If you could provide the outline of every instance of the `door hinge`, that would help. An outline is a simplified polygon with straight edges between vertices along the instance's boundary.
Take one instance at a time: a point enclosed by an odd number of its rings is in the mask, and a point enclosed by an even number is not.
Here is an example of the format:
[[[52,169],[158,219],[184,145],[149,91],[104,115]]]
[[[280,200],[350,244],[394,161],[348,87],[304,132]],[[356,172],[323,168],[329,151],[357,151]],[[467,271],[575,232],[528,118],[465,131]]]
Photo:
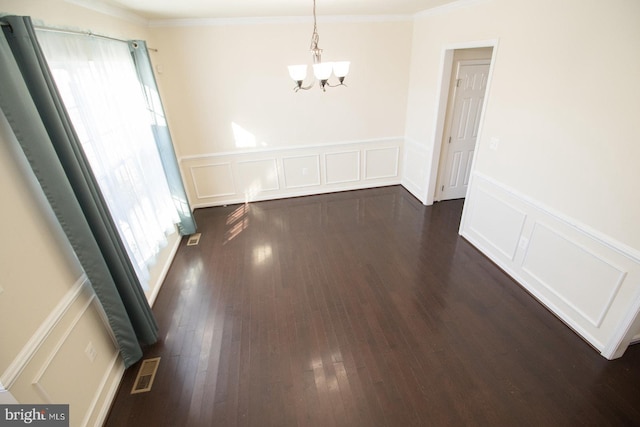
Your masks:
[[[444,185],[441,186],[441,191],[444,191]]]
[[[456,87],[460,87],[460,85],[462,81],[462,79],[457,79],[456,83]]]
[[[448,143],[450,144],[452,139],[451,136],[448,138]]]

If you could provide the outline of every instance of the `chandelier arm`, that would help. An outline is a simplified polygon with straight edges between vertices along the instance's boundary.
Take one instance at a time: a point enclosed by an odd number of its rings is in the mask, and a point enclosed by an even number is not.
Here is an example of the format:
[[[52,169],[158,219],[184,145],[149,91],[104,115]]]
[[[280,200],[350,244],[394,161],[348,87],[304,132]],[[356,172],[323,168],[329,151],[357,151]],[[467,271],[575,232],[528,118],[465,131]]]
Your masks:
[[[296,92],[300,90],[308,90],[312,88],[315,84],[315,81],[313,81],[313,82],[306,86],[298,85],[300,86],[296,86],[292,89]]]
[[[335,85],[329,84],[328,81],[325,85],[329,87],[335,87],[344,86],[346,87],[347,85],[343,82],[337,83],[339,84],[333,84]]]
[[[293,89],[296,93],[300,90],[308,90],[315,86],[317,79],[312,74],[312,78],[309,84],[305,86],[303,85],[304,81],[296,81],[296,85]]]

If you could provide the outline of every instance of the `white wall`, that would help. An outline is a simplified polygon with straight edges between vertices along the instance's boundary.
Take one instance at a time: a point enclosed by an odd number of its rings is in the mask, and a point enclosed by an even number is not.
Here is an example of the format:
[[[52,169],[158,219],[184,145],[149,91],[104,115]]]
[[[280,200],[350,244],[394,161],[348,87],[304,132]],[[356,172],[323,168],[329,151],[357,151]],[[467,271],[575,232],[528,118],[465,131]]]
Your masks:
[[[434,152],[444,51],[462,45],[489,41],[496,44],[490,86],[474,167],[475,174],[484,178],[481,183],[473,176],[461,232],[475,243],[591,343],[609,356],[613,356],[616,339],[624,348],[630,333],[620,340],[620,330],[637,314],[640,284],[636,276],[640,257],[640,229],[637,225],[640,209],[637,194],[640,170],[637,166],[640,147],[635,141],[640,130],[640,82],[630,77],[640,75],[640,28],[637,24],[640,3],[626,0],[602,2],[486,0],[467,2],[464,7],[446,8],[422,14],[415,22],[406,136],[428,161]],[[535,252],[581,258],[581,254],[594,255],[585,271],[608,271],[601,279],[578,283],[574,265],[566,271],[537,271],[537,279],[524,274]],[[423,164],[407,163],[404,173],[423,177],[422,186],[412,190],[426,201],[431,173],[429,161]],[[511,207],[502,211],[507,217],[471,215],[468,210],[479,205],[501,206],[487,202],[496,199]],[[541,226],[559,222],[563,225],[551,229],[563,239],[535,233]],[[488,149],[491,137],[499,139],[498,150]],[[503,225],[509,218],[516,222],[508,234]],[[553,259],[547,259],[541,265],[553,266]],[[529,241],[543,247],[529,248]],[[622,280],[618,283],[616,270],[621,272]],[[591,322],[603,314],[602,322]]]
[[[407,20],[389,22],[325,19],[319,18],[318,27],[324,60],[351,60],[351,71],[346,80],[347,87],[329,88],[324,94],[319,88],[295,93],[286,66],[310,62],[309,43],[313,23],[276,20],[271,23],[232,23],[219,24],[204,21],[178,22],[173,26],[152,27],[153,46],[159,49],[152,59],[162,72],[157,74],[191,202],[196,207],[399,183],[408,85],[412,22]]]

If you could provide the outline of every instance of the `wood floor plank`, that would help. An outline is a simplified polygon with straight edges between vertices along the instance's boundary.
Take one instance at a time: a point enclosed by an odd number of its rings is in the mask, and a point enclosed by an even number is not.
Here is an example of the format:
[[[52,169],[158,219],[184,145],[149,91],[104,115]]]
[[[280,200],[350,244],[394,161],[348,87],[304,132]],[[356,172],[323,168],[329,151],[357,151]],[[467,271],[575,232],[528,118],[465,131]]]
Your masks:
[[[117,427],[138,426],[342,426],[559,425],[640,425],[640,346],[631,346],[620,360],[606,361],[495,265],[457,234],[464,200],[442,202],[426,208],[400,186],[197,210],[195,214],[202,235],[199,246],[181,245],[153,308],[161,331],[161,341],[145,349],[145,357],[163,357],[151,392],[129,395],[138,364],[127,370],[105,425]]]

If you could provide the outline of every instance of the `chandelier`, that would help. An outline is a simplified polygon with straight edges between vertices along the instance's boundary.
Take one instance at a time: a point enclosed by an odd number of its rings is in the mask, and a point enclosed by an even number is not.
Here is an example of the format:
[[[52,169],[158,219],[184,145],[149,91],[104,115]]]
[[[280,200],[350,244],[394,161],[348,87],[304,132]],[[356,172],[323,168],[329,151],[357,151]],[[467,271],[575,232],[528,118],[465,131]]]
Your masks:
[[[320,82],[320,86],[323,91],[326,91],[326,87],[346,86],[344,80],[349,71],[350,61],[330,62],[322,62],[321,58],[322,50],[318,47],[319,37],[317,30],[316,5],[316,1],[313,0],[313,15],[314,25],[310,48],[313,60],[313,72],[315,80],[306,86],[302,86],[307,74],[307,64],[287,66],[291,77],[296,83],[294,90],[296,92],[300,90],[307,90],[314,86],[316,80]],[[329,79],[333,73],[340,83],[333,85],[329,83]]]

